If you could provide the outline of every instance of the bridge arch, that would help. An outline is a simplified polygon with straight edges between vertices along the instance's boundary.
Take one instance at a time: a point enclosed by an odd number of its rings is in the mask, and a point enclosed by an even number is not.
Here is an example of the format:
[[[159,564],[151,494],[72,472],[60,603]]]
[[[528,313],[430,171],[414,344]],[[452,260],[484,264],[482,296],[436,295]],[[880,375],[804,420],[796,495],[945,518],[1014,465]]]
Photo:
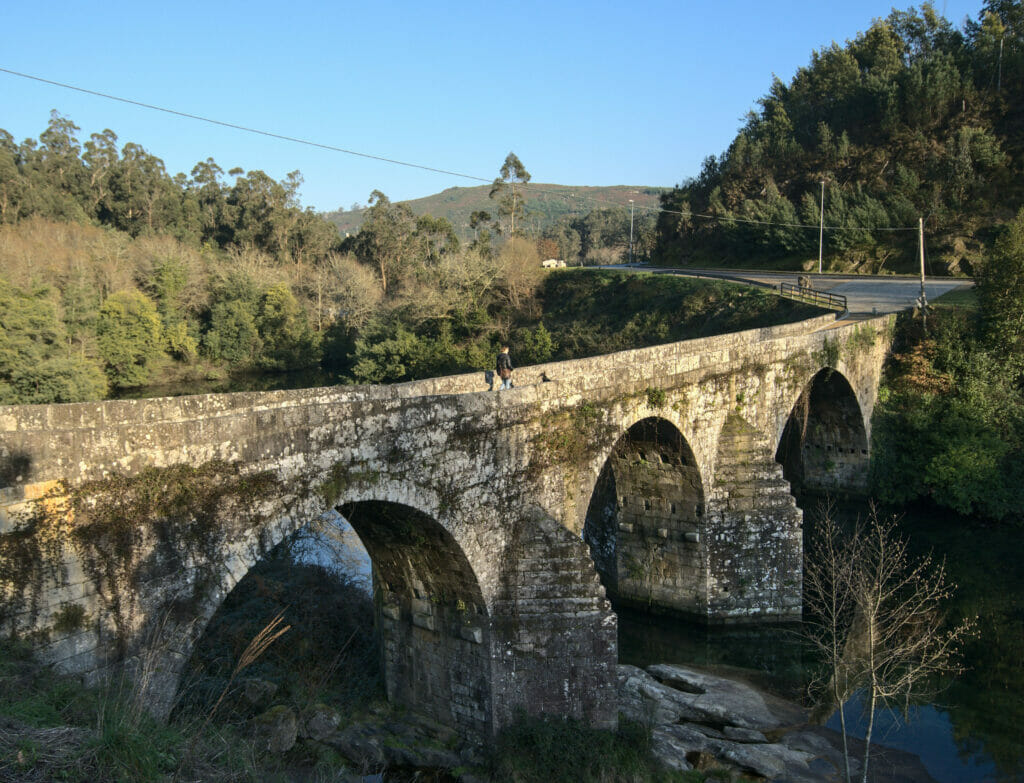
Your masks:
[[[676,424],[658,415],[648,415],[633,422],[607,452],[591,491],[582,533],[602,582],[612,599],[623,604],[677,611],[688,614],[699,612],[707,586],[701,532],[705,510],[705,487],[698,461],[690,444]]]
[[[492,733],[492,703],[490,663],[491,632],[488,608],[475,571],[462,547],[434,515],[394,499],[375,499],[369,491],[355,491],[356,499],[339,501],[334,508],[350,523],[368,552],[372,565],[376,625],[388,702],[412,709],[473,737],[484,738]],[[236,584],[282,540],[300,529],[314,516],[310,515],[297,522],[292,518],[279,517],[260,531],[259,543],[239,548],[219,590],[213,591],[193,623],[193,631],[174,674],[169,692],[176,692],[184,665],[212,618]],[[417,493],[407,486],[397,493],[383,493],[407,498]]]
[[[869,451],[868,426],[857,394],[847,377],[840,369],[824,368],[815,373],[799,391],[799,395],[792,404],[777,436],[776,460],[783,468],[783,473],[797,495],[807,491],[818,492],[861,493],[867,490]]]
[[[475,570],[463,549],[444,525],[427,513],[401,503],[373,500],[341,503],[338,509],[360,537],[373,563],[374,594],[388,702],[414,709],[471,736],[486,737],[492,732],[493,706],[490,671],[490,622],[488,608]]]

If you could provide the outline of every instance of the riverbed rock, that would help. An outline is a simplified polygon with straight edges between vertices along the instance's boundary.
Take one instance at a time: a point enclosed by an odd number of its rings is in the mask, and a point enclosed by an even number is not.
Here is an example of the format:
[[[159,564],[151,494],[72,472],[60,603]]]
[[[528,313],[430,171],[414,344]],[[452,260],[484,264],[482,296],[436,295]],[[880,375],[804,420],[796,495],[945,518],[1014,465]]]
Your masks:
[[[297,738],[298,720],[294,711],[290,707],[279,705],[271,708],[253,719],[253,725],[257,742],[263,749],[276,754],[285,753],[294,746]]]
[[[299,737],[323,740],[337,729],[341,720],[341,716],[339,712],[328,705],[321,703],[317,703],[303,711],[300,716]]]
[[[733,775],[751,775],[781,783],[828,783],[842,778],[843,760],[840,735],[823,728],[807,725],[807,710],[742,682],[671,664],[651,666],[645,670],[621,664],[618,668],[620,707],[623,716],[651,728],[651,753],[665,766],[676,771],[722,769]],[[927,783],[932,780],[916,756],[876,745],[872,746],[873,783]],[[864,742],[851,739],[851,773],[856,776],[861,767],[858,759],[863,752]]]
[[[257,709],[267,704],[274,696],[278,689],[277,684],[260,678],[245,678],[239,683],[238,700],[243,707],[248,710]]]
[[[420,770],[449,770],[464,763],[463,757],[450,747],[455,735],[452,730],[434,723],[423,717],[410,713],[403,719],[387,717],[380,720],[351,725],[334,732],[323,738],[324,743],[333,747],[356,765],[364,768],[399,767],[414,768]]]
[[[660,683],[677,692],[672,698],[672,705],[683,705],[683,717],[701,722],[751,729],[763,732],[789,725],[799,725],[806,722],[807,716],[804,710],[778,699],[768,698],[766,694],[742,682],[724,678],[676,665],[660,664],[647,667],[646,671]]]

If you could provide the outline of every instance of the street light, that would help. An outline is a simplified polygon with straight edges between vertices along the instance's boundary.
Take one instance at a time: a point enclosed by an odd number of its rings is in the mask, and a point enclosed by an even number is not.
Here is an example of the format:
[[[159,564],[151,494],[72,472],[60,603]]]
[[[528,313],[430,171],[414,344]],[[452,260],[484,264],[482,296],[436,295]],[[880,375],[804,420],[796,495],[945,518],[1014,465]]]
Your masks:
[[[629,264],[632,265],[633,261],[633,233],[634,211],[634,200],[629,198],[630,208],[630,229],[629,252]]]

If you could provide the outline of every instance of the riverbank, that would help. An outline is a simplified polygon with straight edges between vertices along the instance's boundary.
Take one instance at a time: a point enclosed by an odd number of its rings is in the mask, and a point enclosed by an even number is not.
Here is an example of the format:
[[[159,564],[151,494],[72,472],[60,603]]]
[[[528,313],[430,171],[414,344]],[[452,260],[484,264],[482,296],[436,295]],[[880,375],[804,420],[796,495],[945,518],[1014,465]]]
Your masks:
[[[353,717],[321,703],[300,711],[274,701],[274,692],[251,680],[240,682],[239,695],[261,708],[250,719],[235,724],[200,719],[161,725],[151,721],[111,689],[91,690],[51,673],[8,646],[0,663],[0,783],[33,783],[58,779],[70,781],[252,781],[290,783],[334,781],[345,783],[416,781],[475,783],[492,780],[546,781],[616,780],[615,764],[630,768],[630,780],[657,783],[697,783],[707,780],[765,780],[792,783],[825,783],[836,780],[842,767],[841,738],[834,732],[809,724],[806,709],[743,682],[676,665],[619,666],[620,732],[599,732],[564,721],[527,719],[500,737],[494,752],[463,742],[452,730],[380,703]],[[872,749],[869,780],[879,783],[933,783],[915,756],[876,745]],[[580,743],[550,741],[560,734],[583,738]],[[852,753],[859,758],[864,744],[853,741]]]

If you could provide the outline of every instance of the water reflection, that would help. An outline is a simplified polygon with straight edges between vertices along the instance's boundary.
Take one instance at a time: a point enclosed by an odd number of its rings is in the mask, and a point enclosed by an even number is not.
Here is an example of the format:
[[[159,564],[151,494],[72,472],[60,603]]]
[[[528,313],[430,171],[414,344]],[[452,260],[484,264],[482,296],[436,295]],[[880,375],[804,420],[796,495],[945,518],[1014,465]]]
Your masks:
[[[951,623],[965,616],[978,616],[979,635],[964,646],[964,661],[969,670],[954,680],[936,683],[937,695],[931,703],[914,706],[907,717],[880,712],[875,731],[879,742],[919,755],[931,774],[940,781],[1024,781],[1024,553],[1019,530],[982,528],[979,522],[929,511],[904,511],[902,530],[917,557],[931,551],[939,561],[945,557],[949,579],[958,586],[950,613]],[[739,668],[747,679],[789,698],[802,698],[811,660],[809,649],[799,640],[798,627],[736,628],[709,628],[633,612],[620,611],[620,661],[637,665],[659,662],[688,663],[722,671]],[[850,702],[846,713],[855,734],[864,735],[859,702]],[[866,513],[865,506],[847,504],[841,511],[853,515]],[[806,514],[805,535],[814,535],[814,511]],[[827,725],[838,726],[838,712]]]

